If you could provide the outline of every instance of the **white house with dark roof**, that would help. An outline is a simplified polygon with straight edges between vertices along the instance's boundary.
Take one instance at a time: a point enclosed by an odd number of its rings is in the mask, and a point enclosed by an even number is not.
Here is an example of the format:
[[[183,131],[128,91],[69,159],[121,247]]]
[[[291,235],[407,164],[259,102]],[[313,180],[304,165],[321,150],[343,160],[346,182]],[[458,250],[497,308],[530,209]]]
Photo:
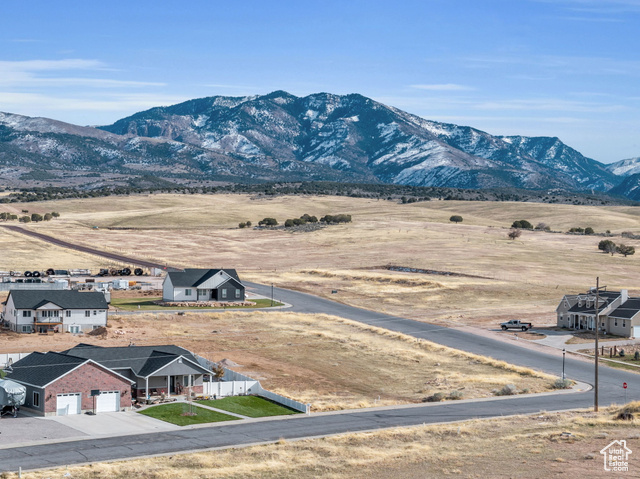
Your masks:
[[[38,332],[69,332],[73,333],[88,332],[100,326],[106,326],[108,305],[103,293],[97,292],[83,292],[71,290],[11,290],[4,305],[3,316],[3,321],[13,331],[25,333]]]
[[[640,298],[630,298],[627,290],[609,291],[599,291],[598,306],[599,330],[606,334],[628,337],[640,337]],[[596,323],[596,297],[595,290],[580,294],[565,295],[556,309],[558,327],[580,330],[595,331]]]
[[[169,272],[163,283],[163,301],[168,302],[239,302],[245,300],[245,288],[239,278],[235,269],[186,269],[181,272]]]

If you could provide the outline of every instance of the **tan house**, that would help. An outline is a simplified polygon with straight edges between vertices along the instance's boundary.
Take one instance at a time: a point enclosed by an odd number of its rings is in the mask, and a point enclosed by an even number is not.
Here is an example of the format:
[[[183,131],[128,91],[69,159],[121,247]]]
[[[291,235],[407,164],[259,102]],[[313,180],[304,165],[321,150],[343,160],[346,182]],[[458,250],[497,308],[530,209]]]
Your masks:
[[[604,290],[599,292],[598,305],[598,311],[600,323],[599,330],[604,334],[609,334],[626,337],[640,337],[640,298],[630,298],[627,290],[609,291]],[[570,329],[590,331],[595,331],[596,313],[596,298],[595,289],[586,293],[570,295],[565,295],[556,309],[557,315],[557,326]]]

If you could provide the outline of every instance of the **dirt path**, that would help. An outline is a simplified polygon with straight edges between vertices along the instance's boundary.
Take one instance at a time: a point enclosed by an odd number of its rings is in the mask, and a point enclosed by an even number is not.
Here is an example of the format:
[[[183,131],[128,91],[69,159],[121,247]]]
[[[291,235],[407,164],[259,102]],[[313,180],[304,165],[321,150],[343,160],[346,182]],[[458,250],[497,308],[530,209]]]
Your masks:
[[[33,231],[18,226],[6,225],[0,225],[2,227],[11,231],[29,236],[66,248],[106,258],[124,263],[128,263],[139,266],[162,269],[168,271],[181,271],[182,269],[173,267],[166,265],[130,257],[114,253],[107,252],[100,250],[67,242],[54,237]]]

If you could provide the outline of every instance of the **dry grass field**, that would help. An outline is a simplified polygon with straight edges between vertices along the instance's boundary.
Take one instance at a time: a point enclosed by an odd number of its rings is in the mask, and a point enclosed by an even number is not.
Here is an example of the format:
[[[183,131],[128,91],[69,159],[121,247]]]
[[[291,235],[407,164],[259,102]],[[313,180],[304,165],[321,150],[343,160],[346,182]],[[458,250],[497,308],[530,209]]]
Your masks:
[[[600,237],[526,231],[515,242],[507,239],[508,228],[515,219],[547,223],[553,230],[565,231],[572,226],[591,226],[598,232],[640,232],[640,209],[629,207],[599,207],[526,203],[437,201],[407,204],[347,197],[251,197],[247,195],[150,195],[7,205],[17,211],[28,209],[35,212],[58,211],[63,215],[54,221],[27,226],[71,241],[176,265],[202,267],[236,267],[245,279],[268,282],[329,296],[332,289],[341,290],[332,299],[423,320],[488,325],[515,316],[541,324],[553,324],[556,304],[565,292],[578,292],[594,285],[596,275],[610,288],[625,288],[640,293],[640,256],[608,256],[596,250]],[[266,216],[276,217],[280,222],[306,213],[318,216],[339,213],[352,213],[354,223],[328,227],[308,234],[280,230],[238,229],[237,223],[249,220],[255,224]],[[476,275],[481,278],[395,273],[379,269],[387,264]],[[23,257],[25,269],[38,266],[41,258]],[[451,214],[463,215],[463,224],[449,223]],[[639,247],[639,241],[624,241]],[[81,268],[88,259],[78,259]]]
[[[569,479],[583,479],[607,477],[638,477],[640,459],[636,453],[640,449],[639,420],[615,421],[616,408],[611,408],[598,414],[583,412],[512,417],[485,421],[469,421],[456,424],[425,426],[337,436],[326,438],[291,442],[283,441],[267,445],[119,462],[24,473],[23,479],[41,479],[67,476],[75,479],[124,478],[154,479],[185,478],[201,479],[218,478],[305,478],[334,479],[347,477],[357,479],[416,479],[449,477],[472,478],[521,478],[538,479],[558,476]],[[599,452],[612,441],[624,439],[633,453],[629,455],[629,471],[625,473],[604,473],[603,459]],[[16,479],[18,474],[4,474],[5,479]]]
[[[494,390],[513,383],[520,391],[540,392],[548,390],[554,380],[552,376],[454,350],[390,331],[327,315],[307,315],[291,313],[242,312],[190,313],[183,316],[168,314],[157,315],[111,316],[107,338],[87,336],[79,337],[68,334],[51,334],[46,337],[5,332],[0,333],[0,351],[64,350],[82,341],[103,346],[123,346],[132,342],[137,345],[176,344],[215,361],[229,359],[239,365],[231,368],[260,380],[264,387],[312,405],[313,411],[419,402],[425,397],[438,392],[448,395],[453,391],[459,391],[464,399],[491,396]]]

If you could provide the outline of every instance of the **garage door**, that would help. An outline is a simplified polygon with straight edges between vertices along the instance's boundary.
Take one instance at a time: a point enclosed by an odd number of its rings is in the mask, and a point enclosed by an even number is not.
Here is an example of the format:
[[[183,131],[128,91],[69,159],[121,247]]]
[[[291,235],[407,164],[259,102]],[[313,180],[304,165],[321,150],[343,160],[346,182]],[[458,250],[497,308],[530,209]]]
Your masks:
[[[96,413],[105,412],[114,412],[119,411],[120,401],[120,391],[101,391],[96,400]]]
[[[57,416],[67,415],[80,414],[81,410],[81,393],[72,393],[70,394],[61,394],[57,395]]]
[[[638,339],[640,338],[640,326],[634,326],[631,331],[633,338],[634,336],[637,340]]]

